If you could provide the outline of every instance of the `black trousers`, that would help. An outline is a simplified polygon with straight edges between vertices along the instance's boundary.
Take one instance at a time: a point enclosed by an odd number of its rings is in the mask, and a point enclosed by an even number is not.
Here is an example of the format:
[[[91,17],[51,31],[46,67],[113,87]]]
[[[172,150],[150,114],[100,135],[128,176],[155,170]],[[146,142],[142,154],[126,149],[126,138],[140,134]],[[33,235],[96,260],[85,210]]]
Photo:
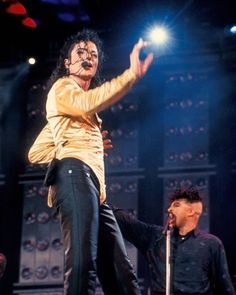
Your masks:
[[[121,233],[112,211],[107,204],[99,205],[99,184],[97,179],[90,167],[81,161],[73,158],[64,158],[58,164],[55,185],[55,194],[53,198],[53,205],[59,212],[60,222],[65,253],[64,295],[90,295],[95,294],[97,275],[101,283],[105,294],[112,295],[141,294],[133,268],[128,258]]]

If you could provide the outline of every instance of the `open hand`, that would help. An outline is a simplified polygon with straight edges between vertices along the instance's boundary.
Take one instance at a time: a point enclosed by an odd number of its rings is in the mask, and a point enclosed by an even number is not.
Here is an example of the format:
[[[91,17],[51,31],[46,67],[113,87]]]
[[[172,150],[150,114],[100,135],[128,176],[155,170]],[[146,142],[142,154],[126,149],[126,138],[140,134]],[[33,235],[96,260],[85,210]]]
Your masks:
[[[137,76],[138,78],[142,78],[145,74],[150,66],[153,60],[153,53],[149,53],[145,59],[144,60],[140,60],[140,52],[141,50],[149,45],[149,42],[143,41],[143,39],[141,37],[138,42],[138,43],[135,44],[131,53],[130,54],[130,67]]]

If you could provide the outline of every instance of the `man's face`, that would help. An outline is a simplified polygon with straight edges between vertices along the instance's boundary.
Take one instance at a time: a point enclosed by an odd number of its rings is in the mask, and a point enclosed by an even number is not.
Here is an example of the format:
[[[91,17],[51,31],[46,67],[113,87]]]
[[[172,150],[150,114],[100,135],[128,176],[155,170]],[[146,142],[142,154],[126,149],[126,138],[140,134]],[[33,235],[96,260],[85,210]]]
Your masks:
[[[171,228],[175,227],[179,228],[185,225],[186,223],[188,214],[191,212],[191,204],[189,203],[184,199],[181,199],[173,201],[168,209],[169,217],[169,227]]]
[[[97,70],[98,64],[98,51],[96,46],[93,42],[89,41],[85,42],[81,42],[77,43],[74,47],[71,52],[70,58],[65,60],[65,66],[69,69],[69,73],[73,75],[77,76],[85,80],[89,80],[93,78],[95,75]],[[82,64],[85,60],[87,62],[87,66],[82,66]]]

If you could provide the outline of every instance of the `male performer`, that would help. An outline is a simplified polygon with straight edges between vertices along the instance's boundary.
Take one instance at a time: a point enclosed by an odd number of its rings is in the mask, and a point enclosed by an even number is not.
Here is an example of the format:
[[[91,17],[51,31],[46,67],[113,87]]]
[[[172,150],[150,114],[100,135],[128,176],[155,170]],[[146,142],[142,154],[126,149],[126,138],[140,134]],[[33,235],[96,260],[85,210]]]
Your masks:
[[[198,229],[199,219],[203,210],[203,202],[197,190],[193,188],[187,189],[176,189],[171,199],[171,203],[168,209],[169,217],[169,226],[172,230],[171,237],[171,294],[178,295],[188,295],[192,294],[197,295],[235,295],[235,291],[229,274],[224,247],[219,238],[213,235]],[[113,211],[123,234],[124,238],[136,246],[144,256],[148,262],[151,278],[151,295],[164,295],[166,287],[165,282],[166,260],[166,237],[162,226],[148,224],[131,217],[131,216],[120,209],[113,208]]]

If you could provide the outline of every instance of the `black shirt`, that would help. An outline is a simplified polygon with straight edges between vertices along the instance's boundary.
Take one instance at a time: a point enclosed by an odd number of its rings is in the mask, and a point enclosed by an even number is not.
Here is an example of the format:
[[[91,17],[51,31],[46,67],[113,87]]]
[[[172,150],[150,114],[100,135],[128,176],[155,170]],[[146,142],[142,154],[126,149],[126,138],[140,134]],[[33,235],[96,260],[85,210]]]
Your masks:
[[[199,230],[195,230],[182,237],[178,234],[177,230],[173,230],[171,236],[171,294],[180,295],[190,295],[188,294],[198,295],[202,294],[207,295],[234,295],[236,294],[230,278],[224,247],[220,239],[213,235]],[[165,294],[165,280],[166,238],[163,232],[163,227],[142,222],[132,217],[120,209],[114,209],[114,213],[125,239],[132,243],[145,256],[148,261],[151,279],[151,294]]]

